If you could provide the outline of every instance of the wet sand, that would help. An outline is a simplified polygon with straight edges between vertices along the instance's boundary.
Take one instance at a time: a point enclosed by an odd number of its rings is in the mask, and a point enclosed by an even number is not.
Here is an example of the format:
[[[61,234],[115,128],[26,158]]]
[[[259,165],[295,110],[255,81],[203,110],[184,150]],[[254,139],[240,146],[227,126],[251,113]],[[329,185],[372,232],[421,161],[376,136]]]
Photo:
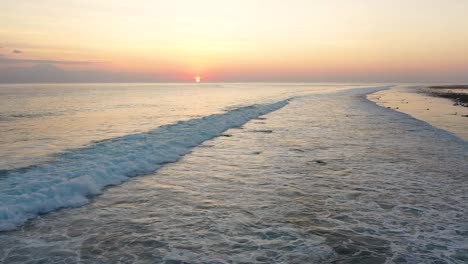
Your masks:
[[[459,94],[466,93],[468,90],[464,89],[454,89],[454,87],[444,86],[421,86],[417,87],[401,86],[397,86],[389,90],[382,91],[368,95],[368,99],[376,103],[381,106],[394,109],[394,110],[408,114],[416,118],[424,121],[435,127],[448,131],[465,140],[468,140],[468,108],[461,105],[462,101],[456,98],[465,98],[461,96],[454,96],[454,94]]]

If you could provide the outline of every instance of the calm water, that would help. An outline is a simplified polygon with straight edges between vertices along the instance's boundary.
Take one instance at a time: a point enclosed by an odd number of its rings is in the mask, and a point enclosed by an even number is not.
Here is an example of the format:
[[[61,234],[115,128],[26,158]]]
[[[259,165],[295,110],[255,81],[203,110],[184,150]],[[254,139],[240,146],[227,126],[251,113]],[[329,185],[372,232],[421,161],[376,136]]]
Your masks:
[[[20,230],[0,232],[0,262],[11,263],[348,263],[468,263],[468,144],[462,140],[401,113],[380,107],[366,100],[366,94],[378,89],[349,89],[343,86],[239,84],[235,85],[173,86],[162,85],[87,87],[41,87],[3,88],[1,100],[9,97],[8,105],[2,104],[2,162],[6,168],[0,181],[0,225],[5,230],[20,226]],[[27,135],[25,142],[17,141],[21,134]],[[39,213],[51,212],[23,223]],[[106,185],[124,183],[101,191]],[[76,208],[56,209],[64,206],[81,206]],[[89,201],[86,196],[101,193]],[[18,167],[35,165],[24,170]]]

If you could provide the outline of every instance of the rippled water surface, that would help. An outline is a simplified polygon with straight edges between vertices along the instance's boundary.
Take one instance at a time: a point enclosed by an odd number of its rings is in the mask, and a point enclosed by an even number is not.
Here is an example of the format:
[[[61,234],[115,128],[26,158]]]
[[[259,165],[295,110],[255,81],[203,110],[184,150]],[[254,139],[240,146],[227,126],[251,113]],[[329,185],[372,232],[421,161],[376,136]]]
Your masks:
[[[145,132],[159,126],[221,112],[229,108],[276,100],[297,94],[314,93],[345,88],[347,86],[302,84],[260,84],[248,84],[56,84],[0,85],[0,170],[12,169],[31,165],[50,160],[50,155],[71,148],[81,147],[95,141],[112,138],[128,134]]]
[[[197,146],[176,162],[167,164],[154,173],[133,178],[124,184],[105,189],[100,196],[95,196],[88,205],[55,211],[29,221],[18,230],[0,233],[0,262],[9,263],[284,263],[468,263],[468,147],[465,141],[408,116],[376,105],[366,100],[366,94],[376,89],[357,89],[333,91],[313,93],[296,92],[253,98],[251,102],[270,102],[291,98],[284,107],[249,121]],[[235,104],[241,105],[242,97]]]

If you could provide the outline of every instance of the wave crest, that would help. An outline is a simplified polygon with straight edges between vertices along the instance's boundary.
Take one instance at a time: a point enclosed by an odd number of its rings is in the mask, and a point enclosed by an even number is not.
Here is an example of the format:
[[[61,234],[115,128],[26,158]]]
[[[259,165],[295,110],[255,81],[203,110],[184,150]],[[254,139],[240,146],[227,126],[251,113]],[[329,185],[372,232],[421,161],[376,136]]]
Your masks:
[[[128,135],[97,143],[91,146],[79,149],[75,149],[59,155],[57,160],[51,163],[39,165],[26,169],[18,169],[6,172],[7,176],[0,180],[0,231],[13,230],[26,221],[40,214],[49,212],[60,208],[79,206],[88,203],[88,197],[100,193],[103,188],[125,182],[130,177],[152,173],[166,163],[174,162],[187,153],[194,147],[205,141],[220,135],[228,129],[241,126],[252,119],[279,109],[287,105],[288,99],[270,104],[256,105],[234,109],[221,114],[216,114],[197,119],[179,122],[175,124],[163,126],[145,133]]]

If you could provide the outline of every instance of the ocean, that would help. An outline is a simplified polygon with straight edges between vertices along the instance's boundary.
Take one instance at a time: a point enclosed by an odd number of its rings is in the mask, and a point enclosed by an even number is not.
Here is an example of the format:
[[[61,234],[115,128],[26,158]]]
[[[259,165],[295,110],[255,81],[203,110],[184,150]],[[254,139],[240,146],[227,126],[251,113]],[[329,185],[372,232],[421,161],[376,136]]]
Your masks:
[[[391,88],[392,85],[292,83],[222,83],[218,84],[63,84],[0,85],[0,263],[468,263],[468,143],[454,135],[403,113],[379,106],[365,98],[368,94]]]

